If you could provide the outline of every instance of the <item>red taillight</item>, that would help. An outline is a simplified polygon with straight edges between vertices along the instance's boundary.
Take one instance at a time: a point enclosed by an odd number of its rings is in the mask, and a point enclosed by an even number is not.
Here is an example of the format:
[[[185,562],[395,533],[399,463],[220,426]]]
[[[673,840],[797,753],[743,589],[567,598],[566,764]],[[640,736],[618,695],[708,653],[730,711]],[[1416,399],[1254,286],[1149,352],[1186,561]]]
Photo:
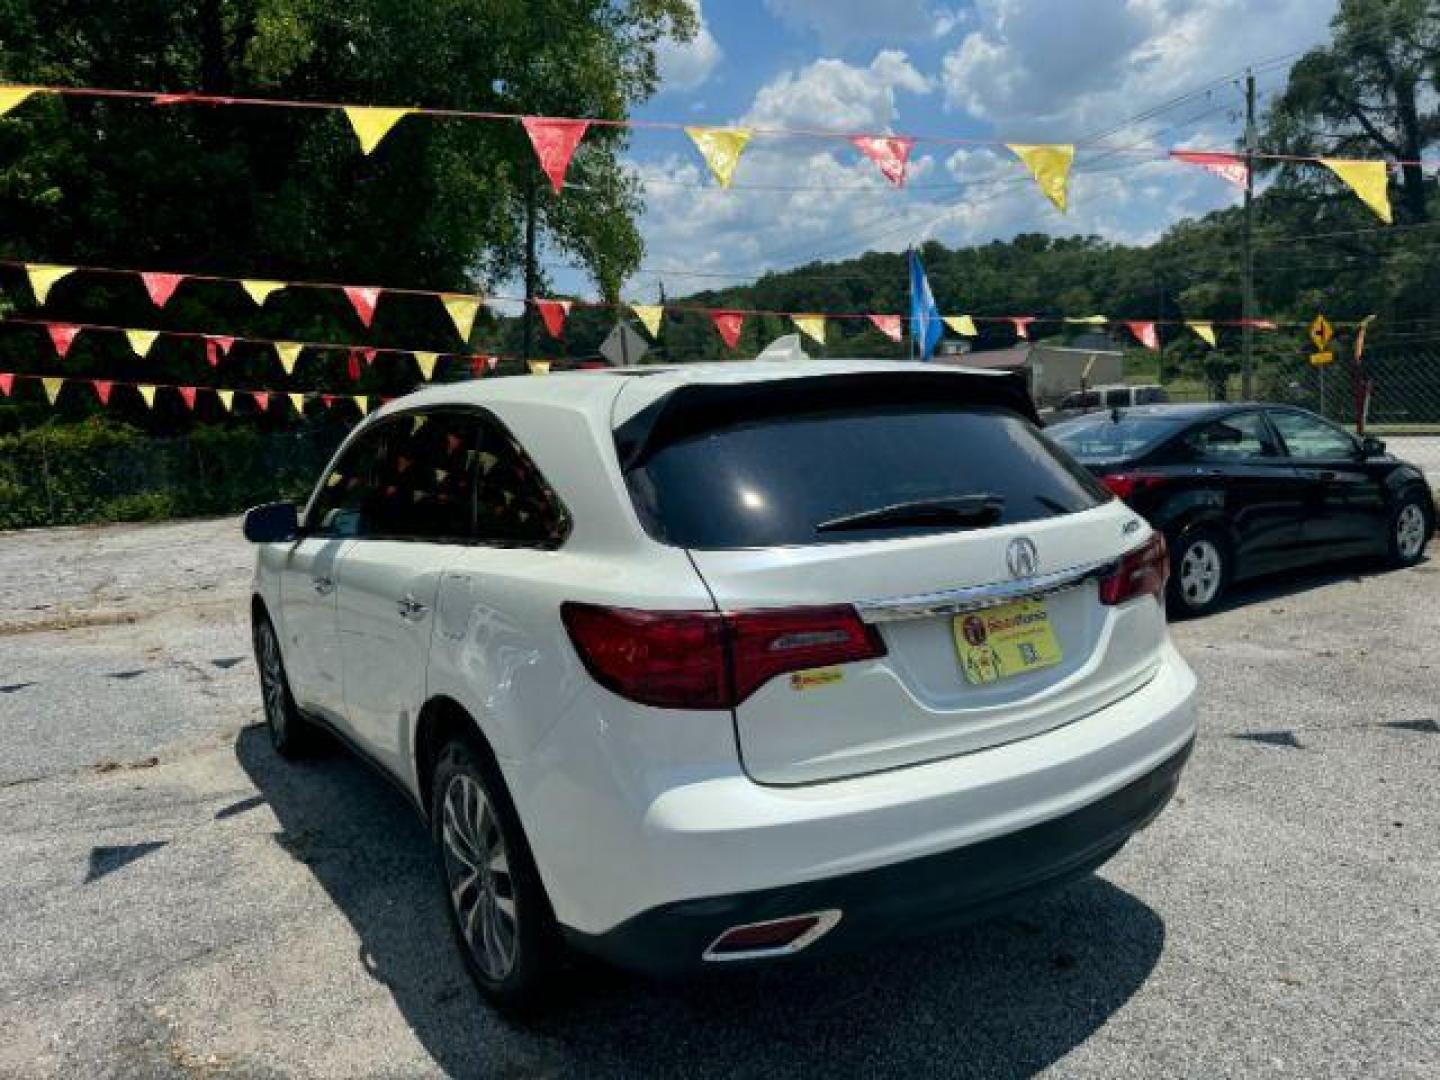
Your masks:
[[[566,602],[562,605],[561,616],[581,659],[596,680],[619,695],[642,704],[674,708],[715,709],[732,708],[773,677],[782,673],[884,656],[886,649],[877,632],[862,622],[851,606],[725,613],[696,611],[652,612]]]
[[[1100,477],[1101,482],[1120,499],[1129,500],[1135,493],[1156,489],[1167,483],[1169,478],[1163,475],[1140,473],[1115,473],[1105,475]]]
[[[1161,533],[1155,532],[1144,544],[1123,556],[1117,569],[1099,582],[1100,601],[1107,605],[1116,605],[1134,598],[1150,595],[1162,600],[1169,573],[1168,555],[1165,541]]]

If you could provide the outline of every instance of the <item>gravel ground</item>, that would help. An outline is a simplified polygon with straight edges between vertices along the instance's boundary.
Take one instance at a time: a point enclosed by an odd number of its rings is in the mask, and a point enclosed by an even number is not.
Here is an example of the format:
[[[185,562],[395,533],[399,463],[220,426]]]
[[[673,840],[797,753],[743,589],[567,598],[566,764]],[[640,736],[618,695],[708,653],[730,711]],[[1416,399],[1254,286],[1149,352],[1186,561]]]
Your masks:
[[[262,730],[245,614],[250,559],[234,521],[33,532],[0,536],[0,822],[0,1076],[851,1076],[1440,1076],[1440,918],[1440,806],[1434,796],[1440,765],[1440,563],[1383,575],[1364,568],[1247,590],[1228,611],[1175,629],[1203,684],[1201,738],[1174,805],[1098,875],[1009,918],[871,955],[662,986],[586,967],[556,1013],[523,1026],[497,1018],[472,991],[448,939],[420,825],[393,790],[337,750],[296,768],[275,758]]]

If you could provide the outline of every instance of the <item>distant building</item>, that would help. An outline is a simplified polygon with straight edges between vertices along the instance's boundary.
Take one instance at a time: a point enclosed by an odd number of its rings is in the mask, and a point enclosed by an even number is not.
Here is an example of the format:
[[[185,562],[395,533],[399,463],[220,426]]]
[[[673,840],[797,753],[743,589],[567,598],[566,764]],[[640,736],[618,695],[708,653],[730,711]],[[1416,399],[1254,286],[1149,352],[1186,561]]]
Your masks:
[[[935,363],[1012,371],[1027,376],[1032,396],[1040,407],[1053,406],[1068,393],[1098,384],[1124,382],[1124,352],[1104,333],[1079,334],[1067,344],[1056,344],[1049,341],[1021,342],[1008,348],[992,350],[947,349],[936,355]]]

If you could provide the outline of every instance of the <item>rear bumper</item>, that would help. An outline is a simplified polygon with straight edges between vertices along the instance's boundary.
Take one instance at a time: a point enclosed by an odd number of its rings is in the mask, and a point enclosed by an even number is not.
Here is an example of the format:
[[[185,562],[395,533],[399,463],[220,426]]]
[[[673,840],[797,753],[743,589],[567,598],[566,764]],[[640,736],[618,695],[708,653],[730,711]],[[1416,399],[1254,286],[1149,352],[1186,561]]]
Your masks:
[[[1160,812],[1173,795],[1193,741],[1146,774],[1092,804],[1037,825],[954,850],[837,877],[761,890],[665,904],[641,913],[602,934],[567,933],[572,945],[624,967],[656,975],[673,975],[706,966],[701,954],[722,933],[733,926],[822,911],[839,911],[842,916],[833,929],[796,956],[815,956],[868,946],[888,938],[936,930],[989,916],[1096,869]]]

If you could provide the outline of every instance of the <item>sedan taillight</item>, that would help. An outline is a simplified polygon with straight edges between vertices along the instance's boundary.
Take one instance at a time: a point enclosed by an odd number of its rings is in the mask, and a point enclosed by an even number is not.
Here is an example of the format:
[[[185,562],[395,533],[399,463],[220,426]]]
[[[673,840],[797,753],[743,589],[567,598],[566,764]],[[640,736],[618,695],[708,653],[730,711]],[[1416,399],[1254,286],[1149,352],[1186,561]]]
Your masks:
[[[1104,485],[1121,500],[1128,501],[1136,494],[1162,487],[1171,479],[1165,475],[1139,472],[1122,472],[1103,475],[1099,478]]]
[[[1124,555],[1115,571],[1100,580],[1099,592],[1101,603],[1108,605],[1116,605],[1138,597],[1153,596],[1162,601],[1169,574],[1168,552],[1163,535],[1157,531],[1142,545]]]
[[[736,612],[684,611],[645,611],[568,602],[561,607],[562,619],[584,665],[597,681],[619,695],[638,703],[669,708],[730,709],[778,674],[884,656],[886,649],[876,630],[863,622],[852,606],[840,606]]]

